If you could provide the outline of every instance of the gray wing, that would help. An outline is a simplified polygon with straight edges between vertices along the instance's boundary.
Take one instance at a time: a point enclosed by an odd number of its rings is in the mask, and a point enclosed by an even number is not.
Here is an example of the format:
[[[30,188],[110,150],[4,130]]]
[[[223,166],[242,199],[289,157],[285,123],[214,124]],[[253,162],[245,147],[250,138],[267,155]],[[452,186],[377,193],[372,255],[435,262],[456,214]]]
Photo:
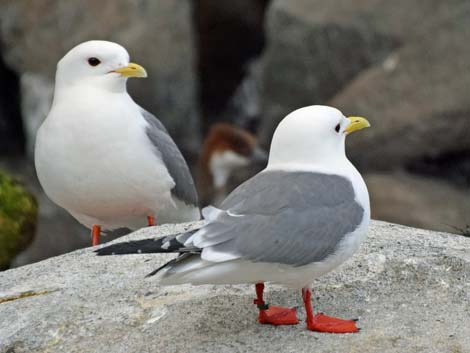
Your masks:
[[[285,172],[278,171],[260,173],[234,190],[221,205],[221,210],[212,210],[209,215],[209,223],[190,240],[199,248],[209,248],[209,253],[225,254],[226,256],[214,257],[222,260],[242,258],[257,262],[272,262],[300,266],[320,261],[333,253],[345,235],[355,230],[362,221],[364,210],[355,200],[354,190],[350,181],[340,176],[305,172]]]
[[[193,179],[185,160],[180,151],[163,125],[155,116],[141,108],[142,115],[149,124],[147,131],[148,138],[156,148],[156,152],[163,161],[175,183],[175,187],[171,191],[174,196],[188,204],[197,206],[198,202],[197,194]]]

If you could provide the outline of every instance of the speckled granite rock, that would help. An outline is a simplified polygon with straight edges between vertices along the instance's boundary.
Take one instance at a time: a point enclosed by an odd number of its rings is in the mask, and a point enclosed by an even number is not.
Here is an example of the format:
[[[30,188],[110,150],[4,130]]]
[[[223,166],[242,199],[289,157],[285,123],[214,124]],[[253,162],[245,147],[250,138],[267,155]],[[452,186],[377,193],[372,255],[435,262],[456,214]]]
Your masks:
[[[91,249],[85,249],[35,264],[0,273],[0,352],[161,352],[390,352],[470,352],[470,239],[455,235],[427,231],[373,221],[368,239],[358,254],[340,269],[314,282],[314,306],[317,310],[343,317],[358,317],[362,330],[359,334],[339,335],[315,333],[306,330],[303,322],[296,326],[274,327],[259,325],[256,321],[256,309],[252,304],[254,293],[252,286],[189,286],[158,287],[152,279],[145,279],[144,275],[172,256],[166,255],[137,255],[106,257],[96,257]],[[268,286],[267,299],[273,303],[300,306],[299,293],[276,286]],[[129,235],[132,239],[173,233],[185,229],[188,225],[168,225],[158,228],[148,228]],[[304,311],[299,307],[299,317],[304,318]]]

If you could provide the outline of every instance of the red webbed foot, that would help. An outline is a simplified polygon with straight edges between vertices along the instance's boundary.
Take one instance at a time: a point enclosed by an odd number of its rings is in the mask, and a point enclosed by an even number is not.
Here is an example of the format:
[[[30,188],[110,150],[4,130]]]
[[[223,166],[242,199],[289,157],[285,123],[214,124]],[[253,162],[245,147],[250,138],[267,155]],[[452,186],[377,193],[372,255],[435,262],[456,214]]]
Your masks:
[[[294,325],[299,323],[296,314],[296,308],[287,308],[274,306],[270,306],[265,310],[261,310],[260,308],[258,320],[261,324],[282,325]]]
[[[344,320],[332,317],[330,317],[320,313],[315,315],[313,313],[311,302],[311,289],[307,287],[302,289],[302,294],[305,306],[307,317],[307,328],[312,331],[332,333],[352,333],[359,332],[359,330],[356,326],[355,320]]]
[[[299,323],[299,322],[296,316],[296,308],[287,308],[274,306],[270,306],[264,302],[263,298],[264,284],[262,283],[256,283],[256,289],[257,297],[254,301],[254,304],[256,304],[259,310],[258,320],[261,324],[282,325],[294,325]]]
[[[320,313],[315,315],[312,319],[307,318],[307,328],[312,331],[332,333],[355,333],[361,330],[356,326],[356,322],[353,320],[345,320],[337,318],[327,316]]]

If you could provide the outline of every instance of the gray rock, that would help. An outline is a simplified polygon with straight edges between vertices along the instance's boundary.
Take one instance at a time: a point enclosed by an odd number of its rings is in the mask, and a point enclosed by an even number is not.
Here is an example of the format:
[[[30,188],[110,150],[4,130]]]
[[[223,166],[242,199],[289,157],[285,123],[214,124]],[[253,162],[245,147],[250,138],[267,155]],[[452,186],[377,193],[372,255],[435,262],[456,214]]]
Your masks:
[[[198,143],[198,117],[195,99],[195,76],[193,66],[193,47],[191,24],[190,4],[188,0],[169,0],[157,1],[145,0],[137,2],[125,0],[113,1],[99,1],[67,2],[56,0],[40,0],[32,2],[25,0],[0,2],[0,36],[4,45],[2,53],[8,66],[12,68],[20,75],[27,73],[39,74],[45,81],[53,82],[56,63],[70,49],[81,42],[92,39],[103,39],[118,42],[127,48],[133,60],[147,68],[149,79],[129,83],[130,90],[137,102],[160,118],[183,148],[192,150]]]
[[[418,34],[428,32],[433,28],[443,24],[443,21],[451,20],[457,16],[464,16],[469,4],[464,0],[449,0],[444,3],[437,0],[410,2],[406,0],[398,0],[391,2],[384,0],[362,0],[358,2],[352,2],[348,0],[331,0],[326,3],[320,0],[294,0],[284,3],[280,0],[275,0],[272,6],[273,11],[280,11],[291,14],[301,21],[313,23],[331,23],[342,24],[346,27],[352,27],[364,31],[369,29],[379,33],[390,35],[402,42]]]
[[[445,181],[421,177],[401,172],[388,174],[384,173],[372,173],[363,175],[370,193],[372,216],[376,219],[417,227],[449,232],[458,233],[470,226],[470,190],[460,187],[455,187]]]
[[[275,128],[282,118],[292,110],[308,105],[325,103],[361,71],[386,57],[399,43],[393,34],[383,32],[372,24],[362,20],[356,3],[342,4],[352,10],[356,9],[354,20],[349,19],[347,15],[337,16],[335,10],[323,1],[309,1],[303,0],[285,1],[279,0],[273,2],[268,11],[266,29],[268,42],[259,64],[258,82],[260,93],[262,120],[260,128],[261,140],[267,144],[270,140]]]
[[[470,139],[463,137],[469,127],[469,106],[466,91],[469,86],[470,52],[463,43],[469,42],[470,34],[468,23],[470,3],[464,0],[453,0],[444,3],[437,1],[405,1],[367,0],[356,2],[345,0],[334,0],[326,2],[319,0],[301,0],[285,1],[274,1],[268,12],[267,21],[268,46],[260,62],[259,86],[263,120],[261,127],[262,140],[267,144],[277,123],[287,112],[305,105],[327,103],[341,108],[345,114],[361,114],[371,119],[374,129],[351,139],[350,156],[367,170],[400,166],[424,155],[435,156],[444,152],[468,149]]]
[[[169,259],[171,255],[138,255],[98,257],[89,248],[34,264],[0,273],[0,352],[169,352],[390,352],[470,352],[470,258],[468,254],[470,238],[409,228],[380,222],[373,222],[368,239],[357,255],[338,270],[314,282],[314,309],[336,316],[358,318],[362,330],[359,334],[341,335],[324,334],[307,331],[303,322],[296,326],[273,327],[259,325],[256,320],[256,308],[252,303],[254,288],[248,285],[226,286],[182,286],[160,287],[151,279],[143,276]],[[283,305],[300,306],[300,293],[269,285],[267,295],[269,302]],[[167,225],[157,228],[147,228],[130,235],[128,240],[170,234],[187,229],[188,225]],[[299,317],[304,318],[304,309],[299,307]]]
[[[470,50],[462,44],[470,41],[470,30],[468,23],[469,3],[468,10],[432,31],[405,45],[386,59],[383,63],[362,73],[330,102],[347,113],[365,115],[374,127],[366,133],[350,137],[348,150],[350,157],[361,167],[369,169],[387,169],[410,165],[421,159],[439,156],[458,151],[470,150],[470,141],[468,132],[470,128],[470,105],[466,91],[470,84],[470,75],[464,74],[470,71]]]

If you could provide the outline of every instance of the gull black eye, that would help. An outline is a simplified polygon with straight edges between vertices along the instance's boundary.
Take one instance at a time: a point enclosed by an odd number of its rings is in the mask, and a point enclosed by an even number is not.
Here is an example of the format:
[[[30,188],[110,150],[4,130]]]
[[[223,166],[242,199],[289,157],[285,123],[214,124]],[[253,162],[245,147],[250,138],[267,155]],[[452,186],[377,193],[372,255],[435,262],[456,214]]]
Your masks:
[[[335,132],[336,130],[337,134],[340,130],[340,124],[337,124],[335,128]]]
[[[92,57],[88,59],[88,62],[90,66],[96,66],[100,64],[101,62],[98,58],[94,57]]]

